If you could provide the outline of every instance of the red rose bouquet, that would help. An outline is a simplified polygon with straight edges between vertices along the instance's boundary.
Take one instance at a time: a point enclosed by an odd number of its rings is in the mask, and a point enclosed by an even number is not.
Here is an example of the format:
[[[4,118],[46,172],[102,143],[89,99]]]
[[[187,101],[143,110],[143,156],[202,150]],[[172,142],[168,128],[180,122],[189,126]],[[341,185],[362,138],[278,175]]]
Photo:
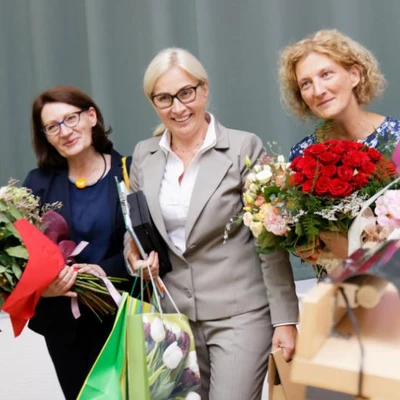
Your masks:
[[[228,236],[232,223],[242,222],[249,227],[255,237],[258,251],[264,253],[279,249],[294,252],[297,246],[306,246],[317,243],[320,232],[326,230],[347,233],[351,224],[362,208],[365,201],[389,183],[394,180],[396,173],[395,167],[391,160],[377,150],[357,142],[336,140],[329,140],[308,147],[301,156],[296,157],[290,164],[285,163],[282,155],[274,156],[266,155],[254,165],[248,159],[247,164],[249,170],[243,196],[244,205],[243,212],[239,217],[230,221],[225,232],[225,240]]]

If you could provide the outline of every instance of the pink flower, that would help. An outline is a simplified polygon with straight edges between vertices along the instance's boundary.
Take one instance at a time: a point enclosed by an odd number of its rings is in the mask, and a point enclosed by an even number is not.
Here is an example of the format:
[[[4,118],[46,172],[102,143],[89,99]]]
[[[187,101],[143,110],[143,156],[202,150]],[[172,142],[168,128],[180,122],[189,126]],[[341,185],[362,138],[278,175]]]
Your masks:
[[[264,225],[267,230],[275,235],[280,236],[285,236],[290,229],[287,225],[286,221],[281,215],[273,213],[268,213],[265,218],[264,223]]]
[[[400,190],[387,190],[382,196],[377,199],[376,204],[375,213],[377,216],[377,221],[379,225],[388,229],[392,230],[400,227]]]

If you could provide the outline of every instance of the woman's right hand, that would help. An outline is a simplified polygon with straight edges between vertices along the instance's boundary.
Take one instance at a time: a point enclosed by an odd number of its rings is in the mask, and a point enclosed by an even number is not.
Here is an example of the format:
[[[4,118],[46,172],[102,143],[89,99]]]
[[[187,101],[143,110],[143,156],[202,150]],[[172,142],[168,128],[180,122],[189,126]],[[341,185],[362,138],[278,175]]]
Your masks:
[[[74,284],[76,279],[77,273],[73,267],[65,266],[60,272],[57,277],[42,293],[42,297],[56,297],[60,296],[73,297],[77,297],[77,293],[70,291],[70,290]]]
[[[303,261],[309,264],[313,265],[317,264],[317,262],[319,255],[321,251],[321,244],[319,239],[317,238],[315,242],[316,243],[310,243],[306,245],[302,246],[298,246],[297,245],[295,254],[299,256]]]
[[[139,274],[142,267],[143,271],[143,280],[150,280],[150,274],[154,278],[158,277],[159,271],[159,262],[158,253],[152,251],[146,260],[141,259],[134,243],[130,237],[130,251],[128,251],[127,256],[128,261],[132,269],[135,274]],[[150,268],[150,273],[149,272],[149,268],[147,268],[148,264]]]

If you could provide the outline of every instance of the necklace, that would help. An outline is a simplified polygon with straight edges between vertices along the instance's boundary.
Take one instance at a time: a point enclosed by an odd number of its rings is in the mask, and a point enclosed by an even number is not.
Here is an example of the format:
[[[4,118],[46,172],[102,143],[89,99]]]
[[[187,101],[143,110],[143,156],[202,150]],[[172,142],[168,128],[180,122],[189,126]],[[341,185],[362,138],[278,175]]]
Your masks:
[[[81,177],[79,177],[75,180],[69,177],[69,180],[73,183],[74,183],[77,188],[79,189],[83,189],[87,187],[88,186],[92,186],[99,182],[105,175],[107,167],[107,165],[105,157],[103,153],[100,153],[104,163],[104,167],[103,171],[101,175],[96,181],[88,183],[85,178]]]

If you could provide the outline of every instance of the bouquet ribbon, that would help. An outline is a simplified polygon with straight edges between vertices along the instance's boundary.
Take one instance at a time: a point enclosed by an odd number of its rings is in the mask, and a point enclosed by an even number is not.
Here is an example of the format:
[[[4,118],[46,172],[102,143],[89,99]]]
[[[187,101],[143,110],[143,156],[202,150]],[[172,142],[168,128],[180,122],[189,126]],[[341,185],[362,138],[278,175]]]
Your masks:
[[[25,219],[20,219],[14,223],[15,228],[17,229],[24,243],[29,255],[28,261],[24,271],[18,283],[3,305],[2,309],[9,314],[15,337],[19,336],[27,322],[34,315],[36,306],[43,292],[54,280],[65,265],[64,258],[57,245],[49,239],[38,229]]]
[[[108,291],[110,295],[118,307],[119,307],[121,300],[122,296],[121,295],[115,287],[107,277],[103,277],[97,274],[89,273],[90,272],[87,273],[95,276],[102,280]],[[73,315],[75,319],[78,319],[81,315],[79,307],[78,299],[76,297],[72,297],[74,298],[71,298],[71,310]]]

